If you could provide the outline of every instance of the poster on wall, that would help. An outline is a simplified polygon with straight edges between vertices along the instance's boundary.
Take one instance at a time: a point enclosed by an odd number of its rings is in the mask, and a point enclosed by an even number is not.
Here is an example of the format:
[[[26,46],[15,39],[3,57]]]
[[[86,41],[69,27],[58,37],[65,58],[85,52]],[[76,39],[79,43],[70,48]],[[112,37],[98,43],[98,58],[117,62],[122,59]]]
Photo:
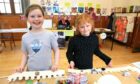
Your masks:
[[[122,7],[116,7],[116,11],[117,13],[121,13],[122,11]]]
[[[78,3],[78,13],[84,13],[84,9],[85,9],[84,3],[80,2],[82,3]]]
[[[70,2],[66,2],[65,5],[65,7],[69,7],[67,8],[71,7],[71,3]]]
[[[140,14],[140,6],[135,6],[134,9],[133,13],[134,12],[139,12]]]
[[[101,8],[101,4],[96,4],[96,8],[99,9],[97,8]]]
[[[96,4],[96,14],[99,15],[101,14],[101,5],[100,4]]]
[[[57,6],[53,6],[53,13],[59,13],[59,7]]]
[[[101,14],[101,8],[97,8],[96,11],[97,14]]]
[[[84,3],[80,2],[82,3],[78,3],[78,7],[84,7]]]
[[[90,3],[87,3],[87,7],[93,7],[93,3],[92,2],[88,2]]]
[[[122,13],[126,13],[127,9],[128,8],[123,7],[122,9]]]
[[[78,7],[78,13],[84,13],[84,7]]]
[[[77,7],[72,7],[71,10],[72,13],[77,13]]]
[[[71,1],[67,1],[62,4],[60,4],[61,2],[57,0],[52,0],[54,1],[50,0],[38,0],[39,2],[39,4],[41,4],[46,13],[50,15],[52,13],[54,13],[54,15],[58,15],[58,13],[63,12],[63,13],[69,15],[67,14],[75,15],[79,13],[79,14],[82,13],[88,13],[89,12],[89,8],[92,7],[96,8],[95,9],[96,14],[100,14],[105,15],[107,14],[107,8],[102,8],[101,10],[101,4],[98,3],[94,5],[93,2],[89,2],[85,3],[81,1],[82,2],[75,2],[75,0],[72,0],[72,3]]]
[[[71,11],[71,10],[70,6],[69,8],[65,8],[64,14],[65,13],[66,15],[70,15]]]
[[[52,6],[52,4],[50,0],[47,0],[46,5],[48,6]]]
[[[46,8],[47,15],[48,13],[50,15],[52,12],[53,14],[53,8],[51,6],[49,6],[47,7]]]
[[[107,8],[102,8],[101,13],[103,15],[107,15]]]
[[[45,5],[45,1],[44,0],[40,0],[40,3],[41,5]]]
[[[89,7],[85,7],[85,13],[88,13],[89,11]]]
[[[53,5],[53,13],[59,13],[59,5],[57,1],[55,1]]]

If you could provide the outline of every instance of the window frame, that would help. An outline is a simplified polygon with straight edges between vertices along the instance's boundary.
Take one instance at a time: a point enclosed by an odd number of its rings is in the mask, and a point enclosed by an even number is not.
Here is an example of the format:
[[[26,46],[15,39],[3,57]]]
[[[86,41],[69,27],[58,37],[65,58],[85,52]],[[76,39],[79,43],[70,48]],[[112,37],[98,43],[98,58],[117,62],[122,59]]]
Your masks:
[[[23,4],[22,0],[21,1],[21,5],[22,13],[16,13],[15,8],[14,0],[9,0],[9,1],[11,8],[11,13],[0,13],[0,15],[20,15],[24,13],[23,8]],[[2,3],[3,3],[3,2],[2,1]],[[4,3],[5,3],[5,2],[4,1]]]

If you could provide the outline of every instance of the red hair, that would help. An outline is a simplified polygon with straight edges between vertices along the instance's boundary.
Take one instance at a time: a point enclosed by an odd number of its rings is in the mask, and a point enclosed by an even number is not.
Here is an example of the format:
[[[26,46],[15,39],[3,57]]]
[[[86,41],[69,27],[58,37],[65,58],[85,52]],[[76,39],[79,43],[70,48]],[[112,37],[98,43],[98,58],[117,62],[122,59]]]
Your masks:
[[[86,23],[90,23],[92,26],[92,31],[91,32],[95,31],[94,30],[94,19],[92,18],[91,17],[89,14],[85,13],[83,14],[78,16],[77,20],[76,21],[76,34],[80,35],[78,34],[80,34],[79,29],[80,26]]]

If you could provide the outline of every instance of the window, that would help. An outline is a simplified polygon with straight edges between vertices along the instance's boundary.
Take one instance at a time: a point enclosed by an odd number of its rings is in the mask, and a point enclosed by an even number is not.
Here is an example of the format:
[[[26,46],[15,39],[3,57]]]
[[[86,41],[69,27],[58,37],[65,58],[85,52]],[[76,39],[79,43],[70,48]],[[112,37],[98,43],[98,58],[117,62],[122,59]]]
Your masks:
[[[22,7],[21,0],[14,0],[15,13],[22,13]]]
[[[11,8],[10,1],[8,0],[0,0],[0,12],[3,13],[11,13]]]
[[[5,14],[18,14],[23,13],[21,0],[0,0],[0,13]]]

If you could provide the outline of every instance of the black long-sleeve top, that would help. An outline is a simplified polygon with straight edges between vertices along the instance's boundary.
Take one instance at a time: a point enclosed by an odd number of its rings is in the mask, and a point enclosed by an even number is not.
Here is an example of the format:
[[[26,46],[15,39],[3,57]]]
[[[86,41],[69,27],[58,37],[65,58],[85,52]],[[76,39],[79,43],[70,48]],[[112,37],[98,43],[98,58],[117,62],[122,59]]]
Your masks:
[[[111,58],[106,55],[100,51],[99,46],[98,38],[95,33],[91,33],[93,34],[90,34],[90,36],[85,36],[77,35],[73,37],[70,39],[66,55],[67,55],[68,62],[70,63],[70,61],[74,61],[75,65],[76,68],[81,69],[90,69],[94,66],[92,65],[93,59],[93,54],[97,55],[100,58],[107,64],[111,61]]]

